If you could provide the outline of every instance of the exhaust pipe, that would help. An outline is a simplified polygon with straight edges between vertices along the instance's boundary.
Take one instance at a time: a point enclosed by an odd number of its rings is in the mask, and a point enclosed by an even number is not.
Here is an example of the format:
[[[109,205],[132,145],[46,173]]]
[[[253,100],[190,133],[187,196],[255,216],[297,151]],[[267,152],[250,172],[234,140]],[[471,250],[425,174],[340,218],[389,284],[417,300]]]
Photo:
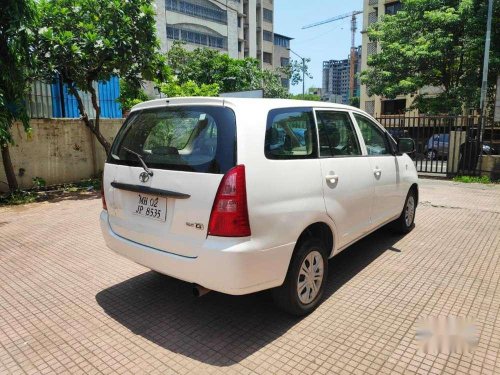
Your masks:
[[[200,297],[210,292],[211,290],[197,284],[194,284],[193,287],[193,295],[196,297]]]

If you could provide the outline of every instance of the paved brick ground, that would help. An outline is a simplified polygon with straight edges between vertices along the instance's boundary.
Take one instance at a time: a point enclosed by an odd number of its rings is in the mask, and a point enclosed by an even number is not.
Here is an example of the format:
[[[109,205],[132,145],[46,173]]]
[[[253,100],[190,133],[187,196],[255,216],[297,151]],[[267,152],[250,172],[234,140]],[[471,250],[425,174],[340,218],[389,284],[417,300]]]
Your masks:
[[[14,208],[0,208],[0,373],[233,373],[312,374],[341,373],[500,374],[500,244],[500,188],[423,180],[416,229],[405,237],[395,237],[383,228],[332,260],[325,301],[313,314],[302,319],[292,318],[274,309],[269,293],[235,297],[212,293],[198,300],[191,296],[189,285],[154,273],[117,256],[105,247],[98,228],[99,199],[91,196]],[[426,355],[419,352],[415,337],[417,318],[433,316],[462,316],[476,319],[480,337],[478,346],[472,355]]]

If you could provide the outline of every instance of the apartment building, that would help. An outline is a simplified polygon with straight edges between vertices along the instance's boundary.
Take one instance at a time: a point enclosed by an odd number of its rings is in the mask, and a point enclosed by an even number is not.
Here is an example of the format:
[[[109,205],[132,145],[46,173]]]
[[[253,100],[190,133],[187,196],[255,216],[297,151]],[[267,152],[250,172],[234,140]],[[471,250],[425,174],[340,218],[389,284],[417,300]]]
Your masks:
[[[349,104],[350,94],[350,53],[347,59],[339,60],[331,60],[323,62],[323,75],[322,90],[324,100],[331,101],[342,104]],[[360,82],[358,77],[361,67],[361,53],[362,47],[360,46],[355,49],[355,55],[354,60],[355,64],[354,75],[355,73],[354,88],[354,96],[360,96]]]
[[[390,0],[364,0],[363,13],[362,48],[362,63],[361,70],[367,69],[367,60],[370,55],[380,52],[380,46],[375,42],[369,40],[366,30],[372,24],[378,21],[384,14],[392,15],[399,11],[402,5],[400,1]],[[402,114],[411,104],[412,100],[412,96],[400,96],[394,99],[386,99],[379,96],[368,96],[366,85],[361,85],[360,107],[373,116]]]
[[[157,29],[163,51],[168,51],[176,39],[186,42],[186,48],[206,47],[215,49],[227,54],[233,58],[253,57],[259,60],[262,67],[268,69],[281,66],[281,58],[289,57],[289,44],[290,38],[274,33],[274,9],[273,0],[156,0],[157,14]],[[283,48],[283,43],[288,43],[288,47]]]
[[[273,42],[274,40],[273,55],[273,61],[272,68],[281,67],[285,67],[290,64],[290,43],[293,38],[288,37],[280,34],[274,33]],[[281,83],[284,87],[289,88],[290,84],[288,77],[282,75]]]

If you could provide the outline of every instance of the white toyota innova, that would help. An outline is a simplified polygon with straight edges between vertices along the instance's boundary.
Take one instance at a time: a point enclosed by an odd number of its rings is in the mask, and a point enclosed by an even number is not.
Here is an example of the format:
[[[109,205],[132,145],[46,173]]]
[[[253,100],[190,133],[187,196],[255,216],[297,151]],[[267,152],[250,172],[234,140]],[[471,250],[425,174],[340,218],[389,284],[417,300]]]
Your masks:
[[[276,303],[285,310],[298,315],[309,313],[317,306],[322,297],[328,270],[328,259],[371,232],[390,222],[402,233],[412,230],[418,198],[417,173],[408,154],[414,151],[413,139],[401,139],[397,142],[371,117],[357,108],[328,103],[290,100],[213,98],[176,98],[150,101],[135,106],[115,139],[104,169],[103,184],[103,210],[99,219],[106,243],[113,251],[153,270],[192,283],[200,294],[212,290],[234,295],[240,295],[272,288]]]

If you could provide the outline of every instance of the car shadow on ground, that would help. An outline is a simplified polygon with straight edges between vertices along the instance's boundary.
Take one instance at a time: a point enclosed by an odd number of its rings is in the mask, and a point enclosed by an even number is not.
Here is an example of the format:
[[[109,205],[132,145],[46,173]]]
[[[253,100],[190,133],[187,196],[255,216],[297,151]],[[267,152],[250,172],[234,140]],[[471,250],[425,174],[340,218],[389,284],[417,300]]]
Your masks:
[[[239,362],[281,336],[301,320],[277,310],[273,304],[271,294],[267,291],[244,296],[231,296],[212,292],[200,298],[193,297],[190,284],[150,271],[103,290],[96,295],[97,302],[109,316],[133,332],[168,350],[205,363],[217,366],[229,366]],[[393,246],[402,237],[392,234],[387,228],[383,228],[343,251],[329,262],[330,272],[324,298],[333,298],[336,291],[382,254],[387,251],[401,252]]]

